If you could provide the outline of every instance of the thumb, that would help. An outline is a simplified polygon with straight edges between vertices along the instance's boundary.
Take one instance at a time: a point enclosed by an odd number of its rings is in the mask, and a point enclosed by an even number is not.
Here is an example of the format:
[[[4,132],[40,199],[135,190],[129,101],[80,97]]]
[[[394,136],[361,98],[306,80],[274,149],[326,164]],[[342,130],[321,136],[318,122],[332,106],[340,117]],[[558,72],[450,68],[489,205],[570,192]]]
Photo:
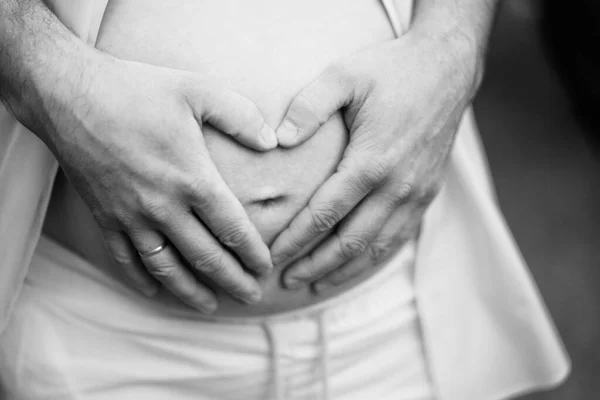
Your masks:
[[[329,68],[315,80],[306,86],[292,101],[282,122],[276,130],[279,145],[286,147],[292,147],[302,143],[314,135],[319,129],[324,124],[329,120],[331,116],[341,108],[349,104],[353,95],[353,88],[346,76],[337,68]]]
[[[204,82],[192,94],[188,99],[197,120],[209,123],[224,133],[229,135],[240,143],[255,150],[266,151],[277,147],[277,138],[275,132],[265,121],[258,107],[249,99],[231,90]]]

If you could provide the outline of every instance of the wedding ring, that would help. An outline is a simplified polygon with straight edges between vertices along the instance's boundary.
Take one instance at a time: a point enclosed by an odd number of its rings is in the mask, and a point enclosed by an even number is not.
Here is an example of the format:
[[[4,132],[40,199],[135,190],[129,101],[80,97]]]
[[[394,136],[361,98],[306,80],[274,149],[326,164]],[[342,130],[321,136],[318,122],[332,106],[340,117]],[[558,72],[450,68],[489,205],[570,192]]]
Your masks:
[[[159,253],[165,249],[167,247],[168,243],[166,240],[164,243],[153,249],[149,251],[145,252],[138,252],[139,256],[142,258],[147,258],[151,256],[155,255]]]

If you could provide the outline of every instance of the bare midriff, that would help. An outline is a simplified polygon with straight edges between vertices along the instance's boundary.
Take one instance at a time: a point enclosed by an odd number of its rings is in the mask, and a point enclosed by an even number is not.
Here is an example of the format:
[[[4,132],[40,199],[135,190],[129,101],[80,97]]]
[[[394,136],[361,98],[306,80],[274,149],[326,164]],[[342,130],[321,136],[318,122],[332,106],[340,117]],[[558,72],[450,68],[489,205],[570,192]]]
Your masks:
[[[205,0],[201,1],[127,0],[111,0],[103,20],[97,44],[98,48],[119,58],[201,73],[255,101],[270,126],[277,127],[294,95],[337,59],[374,44],[394,38],[392,30],[380,2],[376,0],[290,0]],[[321,128],[318,133],[304,144],[291,149],[278,148],[266,153],[255,152],[240,145],[206,125],[203,130],[211,156],[223,178],[242,203],[267,244],[271,243],[305,205],[316,190],[335,170],[348,141],[348,132],[339,113]],[[45,227],[45,233],[75,251],[96,267],[120,279],[125,279],[114,267],[105,251],[99,230],[88,209],[64,177],[58,176]],[[317,295],[308,288],[294,291],[284,289],[281,284],[281,271],[277,271],[259,280],[263,289],[263,300],[258,304],[249,306],[232,299],[226,293],[218,293],[220,306],[216,315],[257,315],[289,310],[320,302],[357,284],[359,279],[325,295]],[[158,296],[157,301],[174,302],[164,290]]]

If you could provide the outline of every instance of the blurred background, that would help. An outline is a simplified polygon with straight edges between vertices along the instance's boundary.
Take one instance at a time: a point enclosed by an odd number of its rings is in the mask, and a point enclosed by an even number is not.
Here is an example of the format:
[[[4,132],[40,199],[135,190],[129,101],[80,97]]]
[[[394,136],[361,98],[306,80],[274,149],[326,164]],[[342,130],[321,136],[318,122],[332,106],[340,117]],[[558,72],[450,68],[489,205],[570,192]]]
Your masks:
[[[518,400],[600,400],[600,1],[506,0],[503,4],[492,38],[485,79],[475,103],[475,111],[498,191],[501,206],[565,342],[573,362],[573,372],[564,385],[551,391],[525,396]]]

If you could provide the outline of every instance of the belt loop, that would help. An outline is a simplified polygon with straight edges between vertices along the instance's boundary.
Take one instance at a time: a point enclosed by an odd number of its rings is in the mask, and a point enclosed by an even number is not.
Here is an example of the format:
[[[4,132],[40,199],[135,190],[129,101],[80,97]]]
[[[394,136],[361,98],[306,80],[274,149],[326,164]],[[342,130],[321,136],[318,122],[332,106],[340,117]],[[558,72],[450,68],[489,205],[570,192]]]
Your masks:
[[[281,353],[279,344],[271,321],[266,320],[262,323],[262,327],[265,333],[270,349],[270,361],[271,359],[270,367],[272,371],[271,375],[272,379],[272,390],[275,400],[284,400],[283,386],[281,370]]]
[[[329,362],[329,344],[326,326],[326,312],[324,308],[317,316],[317,321],[319,332],[320,355],[321,361],[320,370],[323,387],[322,396],[323,400],[330,400],[331,396],[329,377],[330,373]]]

